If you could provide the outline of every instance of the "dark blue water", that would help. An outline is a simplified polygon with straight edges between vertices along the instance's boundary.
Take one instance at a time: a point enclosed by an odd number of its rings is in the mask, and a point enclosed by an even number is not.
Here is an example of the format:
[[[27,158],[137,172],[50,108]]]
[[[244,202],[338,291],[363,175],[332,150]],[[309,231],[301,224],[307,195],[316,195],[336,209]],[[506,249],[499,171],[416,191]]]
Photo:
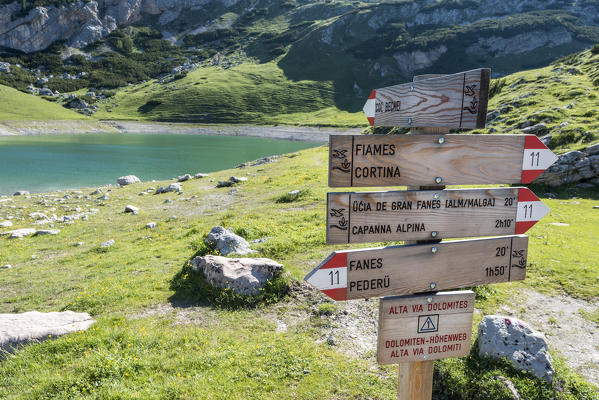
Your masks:
[[[167,179],[186,173],[210,172],[231,168],[241,163],[270,155],[288,153],[318,145],[317,143],[248,137],[158,134],[147,135],[131,134],[87,134],[83,135],[64,135],[0,137],[0,194],[11,194],[18,190],[37,192],[114,184],[119,176],[134,174],[143,181]]]

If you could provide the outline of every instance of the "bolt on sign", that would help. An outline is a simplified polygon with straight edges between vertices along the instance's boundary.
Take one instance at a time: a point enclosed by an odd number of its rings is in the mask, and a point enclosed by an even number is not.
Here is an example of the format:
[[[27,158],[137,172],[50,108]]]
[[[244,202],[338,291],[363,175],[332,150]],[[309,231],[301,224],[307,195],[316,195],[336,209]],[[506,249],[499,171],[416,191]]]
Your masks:
[[[419,361],[434,360],[452,357],[461,357],[469,354],[471,337],[475,294],[470,290],[397,297],[389,297],[381,299],[379,310],[379,325],[377,345],[377,362],[383,365]]]
[[[327,200],[327,243],[332,244],[453,238],[523,234],[549,212],[549,208],[543,204],[535,194],[527,188],[489,188],[487,189],[457,189],[433,191],[398,191],[346,193],[342,192],[328,193]]]
[[[407,83],[373,90],[363,108],[370,124],[374,126],[399,127],[435,127],[468,129],[483,128],[486,122],[490,75],[490,69],[478,69],[470,71]]]
[[[454,289],[486,284],[524,280],[526,273],[528,242],[528,237],[524,235],[482,239],[451,241],[441,243],[386,247],[334,252],[315,269],[305,277],[306,281],[334,300],[338,301],[419,293],[436,290]]]
[[[530,183],[558,159],[535,135],[331,135],[329,151],[329,187],[365,187],[424,184],[431,185],[490,184],[504,183],[509,184]]]

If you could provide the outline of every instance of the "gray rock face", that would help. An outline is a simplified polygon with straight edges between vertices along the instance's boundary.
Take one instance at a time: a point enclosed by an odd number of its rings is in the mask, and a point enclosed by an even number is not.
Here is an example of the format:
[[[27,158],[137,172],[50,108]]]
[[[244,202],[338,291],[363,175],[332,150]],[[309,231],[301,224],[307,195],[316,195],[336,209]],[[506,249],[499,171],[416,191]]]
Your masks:
[[[233,233],[230,229],[226,229],[220,226],[215,226],[208,235],[205,241],[211,247],[219,251],[219,253],[225,256],[229,254],[234,253],[242,255],[254,252],[250,247],[249,243],[243,238]]]
[[[131,205],[127,205],[125,208],[124,212],[126,213],[130,213],[137,214],[139,212],[139,208],[135,206]]]
[[[35,236],[46,235],[57,235],[61,232],[60,231],[59,229],[46,229],[44,230],[38,230],[35,232]]]
[[[229,287],[239,293],[247,295],[256,295],[268,280],[281,273],[283,269],[283,265],[266,258],[230,258],[209,255],[202,257],[197,257],[190,261],[194,271],[202,271],[206,277],[207,281],[214,286],[224,288]]]
[[[36,233],[36,229],[30,228],[21,228],[23,229],[19,229],[11,231],[0,233],[0,235],[9,235],[9,239],[19,238],[23,238],[23,237],[32,235]]]
[[[42,341],[69,333],[86,330],[95,322],[88,313],[76,313],[71,311],[42,313],[34,311],[18,314],[0,314],[0,348],[5,351],[12,352],[18,347],[33,341]]]
[[[535,125],[526,127],[522,129],[521,128],[522,133],[527,134],[537,134],[542,133],[547,131],[547,128],[545,124],[540,123]]]
[[[127,175],[129,176],[124,176],[120,177],[117,179],[117,183],[122,186],[141,182],[141,180],[137,177],[134,175]]]
[[[534,182],[544,184],[551,186],[556,186],[587,181],[591,184],[595,185],[599,184],[599,144],[596,144],[580,151],[573,151],[560,155],[557,161],[538,177]]]
[[[493,315],[484,317],[479,326],[479,357],[506,358],[515,368],[527,371],[539,378],[551,382],[555,373],[551,356],[543,334],[534,330],[524,322],[515,318]]]
[[[112,239],[109,240],[101,244],[100,246],[106,248],[110,247],[115,244],[115,241]]]
[[[170,192],[182,192],[182,184],[177,182],[178,183],[173,183],[166,187],[167,188],[162,187],[158,187],[155,192],[154,194],[158,194]]]
[[[178,177],[177,180],[179,182],[183,182],[191,179],[193,177],[189,174],[185,174],[183,175]]]

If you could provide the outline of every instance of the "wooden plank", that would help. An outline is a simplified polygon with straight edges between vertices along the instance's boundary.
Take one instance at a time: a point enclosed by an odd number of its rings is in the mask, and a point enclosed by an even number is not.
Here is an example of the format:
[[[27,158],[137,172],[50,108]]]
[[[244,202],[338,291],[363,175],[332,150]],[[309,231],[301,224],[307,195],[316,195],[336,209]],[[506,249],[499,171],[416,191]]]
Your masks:
[[[474,293],[470,291],[461,291],[398,297],[388,297],[380,300],[379,315],[379,324],[377,346],[377,362],[383,365],[417,361],[427,361],[453,357],[461,357],[469,354],[474,306]]]
[[[530,183],[554,162],[558,158],[535,135],[450,135],[331,135],[329,151],[329,187],[366,187],[406,185],[426,185],[497,184]]]
[[[398,389],[398,400],[430,400],[432,396],[434,361],[423,361],[419,362],[401,363],[399,368]]]
[[[327,200],[327,244],[335,244],[392,241],[418,240],[523,234],[550,211],[528,188],[505,188],[471,189],[457,189],[434,191],[399,191],[350,193],[346,192],[328,193]]]
[[[370,124],[374,126],[401,127],[436,127],[469,129],[485,127],[487,110],[490,69],[477,69],[470,71],[437,77],[373,90],[370,95],[363,109]]]
[[[334,252],[315,269],[305,277],[306,281],[336,301],[419,293],[435,290],[449,290],[487,284],[524,280],[526,275],[528,237],[523,235],[493,238],[452,241],[438,243],[385,247]]]

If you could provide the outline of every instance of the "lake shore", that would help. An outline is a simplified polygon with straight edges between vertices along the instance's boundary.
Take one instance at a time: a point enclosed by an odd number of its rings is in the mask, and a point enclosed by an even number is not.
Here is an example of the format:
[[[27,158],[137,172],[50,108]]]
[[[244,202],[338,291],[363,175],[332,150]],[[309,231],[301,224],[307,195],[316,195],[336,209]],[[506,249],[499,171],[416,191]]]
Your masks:
[[[266,126],[244,125],[208,125],[160,122],[118,121],[102,121],[90,119],[82,121],[0,121],[0,136],[22,136],[56,134],[120,133],[145,134],[160,134],[214,135],[235,136],[248,136],[275,139],[321,142],[326,144],[330,134],[359,134],[364,128],[301,127],[297,126]]]

